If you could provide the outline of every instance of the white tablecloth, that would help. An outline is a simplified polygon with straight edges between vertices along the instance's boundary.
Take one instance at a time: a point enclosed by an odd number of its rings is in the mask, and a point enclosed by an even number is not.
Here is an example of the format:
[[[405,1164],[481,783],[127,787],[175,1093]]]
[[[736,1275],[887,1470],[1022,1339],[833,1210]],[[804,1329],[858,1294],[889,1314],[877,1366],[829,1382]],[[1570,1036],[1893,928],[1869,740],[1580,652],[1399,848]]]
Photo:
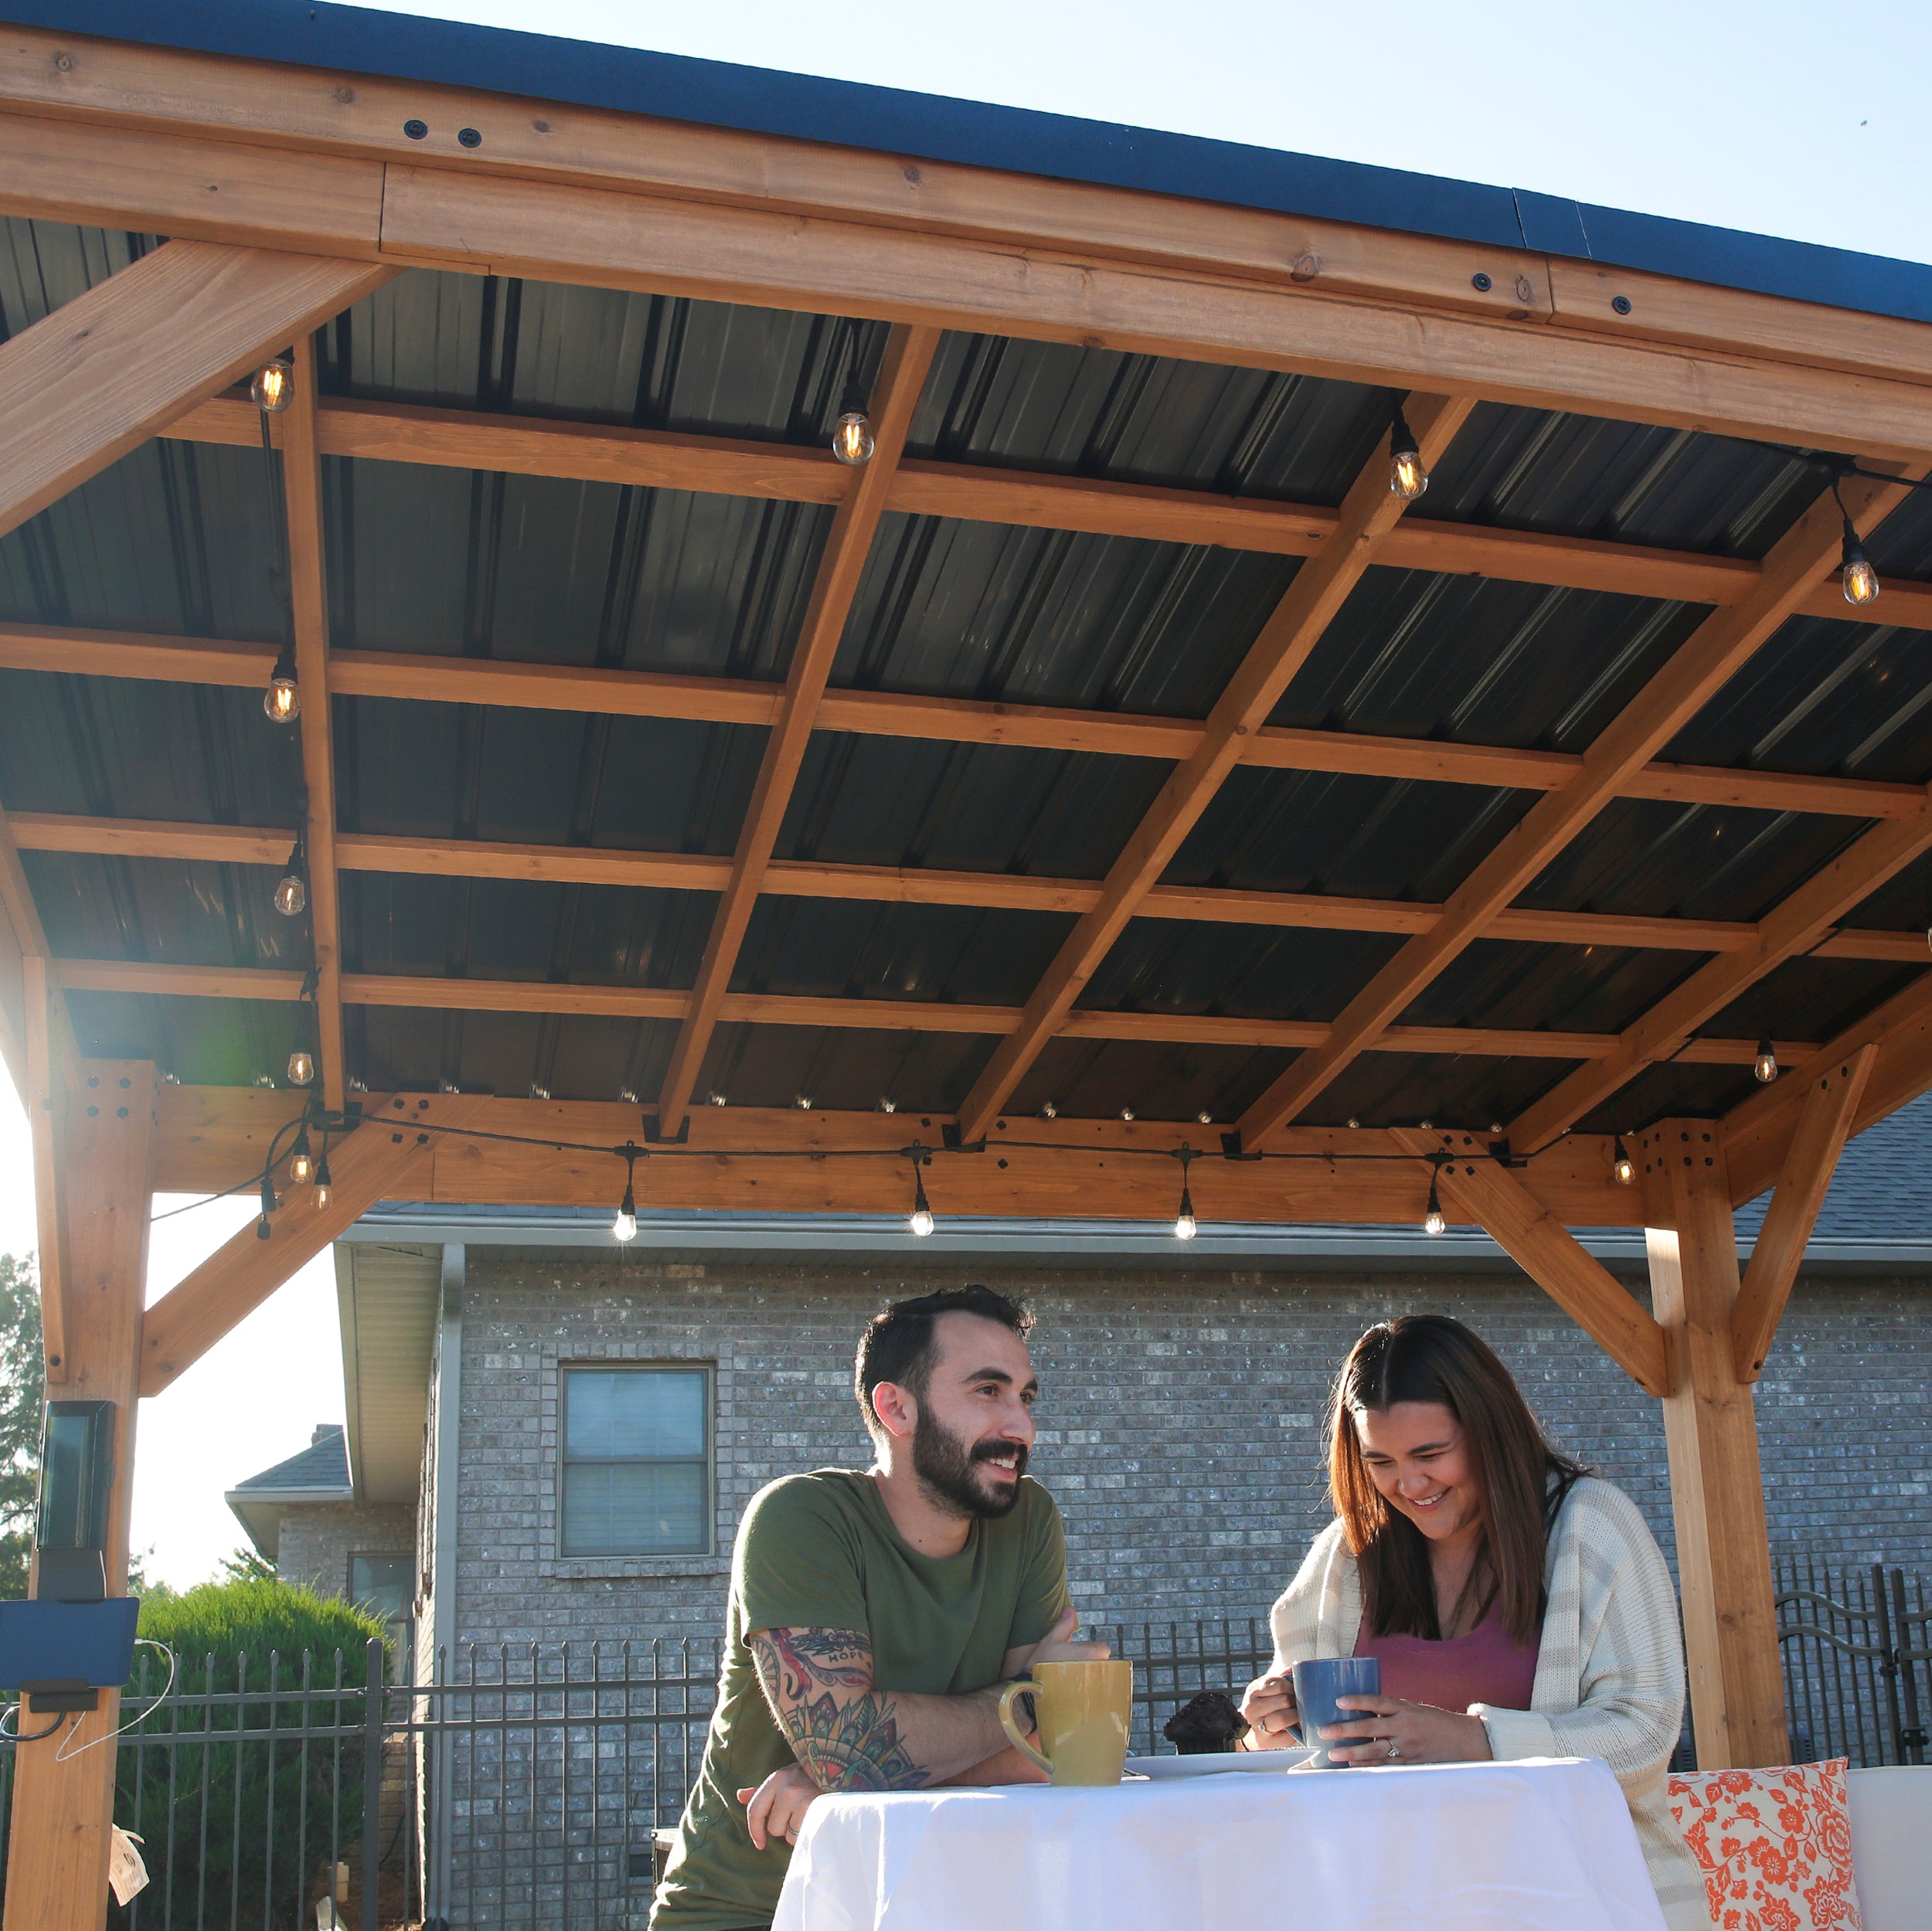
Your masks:
[[[1554,1759],[1328,1773],[1231,1774],[1081,1790],[1035,1787],[825,1797],[808,1812],[780,1900],[773,1931],[1267,1931],[1277,1926],[1339,1931],[1659,1931],[1664,1925],[1621,1792],[1604,1765],[1596,1760]]]

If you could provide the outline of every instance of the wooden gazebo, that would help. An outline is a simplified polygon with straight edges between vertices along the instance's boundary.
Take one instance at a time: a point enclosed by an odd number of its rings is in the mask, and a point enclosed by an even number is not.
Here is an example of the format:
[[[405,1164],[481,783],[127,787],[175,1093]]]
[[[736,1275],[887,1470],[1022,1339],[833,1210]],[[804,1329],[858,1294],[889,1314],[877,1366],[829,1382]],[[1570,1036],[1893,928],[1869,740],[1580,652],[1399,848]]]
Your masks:
[[[0,1048],[32,1113],[49,1391],[118,1405],[111,1588],[122,1584],[138,1399],[155,1395],[377,1201],[593,1205],[905,1214],[1131,1216],[1269,1222],[1478,1224],[1665,1409],[1698,1750],[1705,1766],[1781,1761],[1787,1748],[1752,1392],[1845,1139],[1932,1086],[1932,271],[1413,177],[867,90],[308,5],[6,5],[0,49]],[[5,1925],[41,1931],[101,1923],[113,1753],[19,1755]],[[263,1219],[142,1313],[148,1200],[155,1190],[264,1193]],[[1565,1229],[1645,1226],[1648,1306]],[[1741,1283],[1732,1209],[1776,1188]],[[282,359],[287,407],[258,408],[250,380]],[[264,715],[270,680],[293,678],[298,716]]]

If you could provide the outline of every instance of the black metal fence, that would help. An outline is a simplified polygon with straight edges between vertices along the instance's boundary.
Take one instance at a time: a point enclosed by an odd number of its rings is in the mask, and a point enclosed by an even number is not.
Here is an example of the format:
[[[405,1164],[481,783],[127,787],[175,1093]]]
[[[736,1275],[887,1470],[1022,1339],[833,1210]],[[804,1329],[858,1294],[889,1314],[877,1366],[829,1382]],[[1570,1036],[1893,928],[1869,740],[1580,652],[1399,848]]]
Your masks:
[[[143,1835],[151,1885],[112,1921],[119,1931],[382,1931],[439,1920],[452,1931],[641,1931],[650,1908],[657,1834],[675,1821],[696,1770],[716,1693],[716,1643],[665,1638],[624,1644],[467,1647],[438,1657],[430,1681],[387,1681],[381,1643],[360,1656],[311,1657],[190,1668],[119,1744],[116,1819]],[[1896,1569],[1846,1569],[1789,1556],[1776,1565],[1777,1614],[1794,1758],[1847,1756],[1855,1766],[1925,1762],[1932,1690],[1932,1615],[1923,1579]],[[1191,1622],[1126,1622],[1096,1630],[1136,1664],[1133,1749],[1155,1752],[1166,1718],[1200,1689],[1237,1689],[1267,1665],[1272,1645],[1260,1617]],[[0,1882],[15,1753],[0,1749]],[[160,1686],[152,1667],[132,1685],[125,1715],[141,1711]]]

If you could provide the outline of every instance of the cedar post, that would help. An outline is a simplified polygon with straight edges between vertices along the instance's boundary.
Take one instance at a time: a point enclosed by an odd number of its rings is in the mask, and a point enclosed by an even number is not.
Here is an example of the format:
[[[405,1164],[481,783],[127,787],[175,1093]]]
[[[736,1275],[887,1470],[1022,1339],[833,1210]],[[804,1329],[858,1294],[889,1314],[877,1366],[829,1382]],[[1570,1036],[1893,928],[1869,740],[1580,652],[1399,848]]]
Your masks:
[[[1699,1769],[1711,1770],[1785,1763],[1789,1750],[1753,1389],[1736,1372],[1731,1315],[1741,1287],[1726,1162],[1716,1122],[1679,1119],[1659,1122],[1639,1141],[1654,1311],[1664,1331],[1670,1389],[1663,1402],[1692,1712]]]
[[[66,1220],[66,1341],[61,1360],[48,1365],[50,1399],[105,1399],[114,1402],[114,1469],[105,1554],[107,1593],[124,1593],[129,1542],[129,1511],[140,1374],[140,1338],[152,1179],[154,1069],[149,1062],[86,1060],[69,1090],[53,1144],[63,1183],[56,1192]],[[80,1747],[111,1734],[120,1722],[118,1691],[103,1691],[100,1708],[45,1741],[17,1749],[4,1922],[6,1931],[99,1931],[104,1922],[116,1754],[113,1744]],[[44,1250],[56,1231],[43,1221],[38,1232]],[[22,1709],[28,1732],[46,1724]]]

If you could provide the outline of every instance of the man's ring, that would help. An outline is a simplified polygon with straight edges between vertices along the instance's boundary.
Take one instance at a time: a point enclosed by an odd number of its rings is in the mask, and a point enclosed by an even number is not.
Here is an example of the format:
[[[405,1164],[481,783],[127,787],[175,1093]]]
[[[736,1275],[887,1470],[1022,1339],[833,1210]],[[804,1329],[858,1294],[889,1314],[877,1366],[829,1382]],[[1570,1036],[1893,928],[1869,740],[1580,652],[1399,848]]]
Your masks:
[[[1399,1758],[1400,1753],[1398,1746],[1392,1740],[1389,1744],[1387,1755],[1389,1761],[1395,1761]]]

